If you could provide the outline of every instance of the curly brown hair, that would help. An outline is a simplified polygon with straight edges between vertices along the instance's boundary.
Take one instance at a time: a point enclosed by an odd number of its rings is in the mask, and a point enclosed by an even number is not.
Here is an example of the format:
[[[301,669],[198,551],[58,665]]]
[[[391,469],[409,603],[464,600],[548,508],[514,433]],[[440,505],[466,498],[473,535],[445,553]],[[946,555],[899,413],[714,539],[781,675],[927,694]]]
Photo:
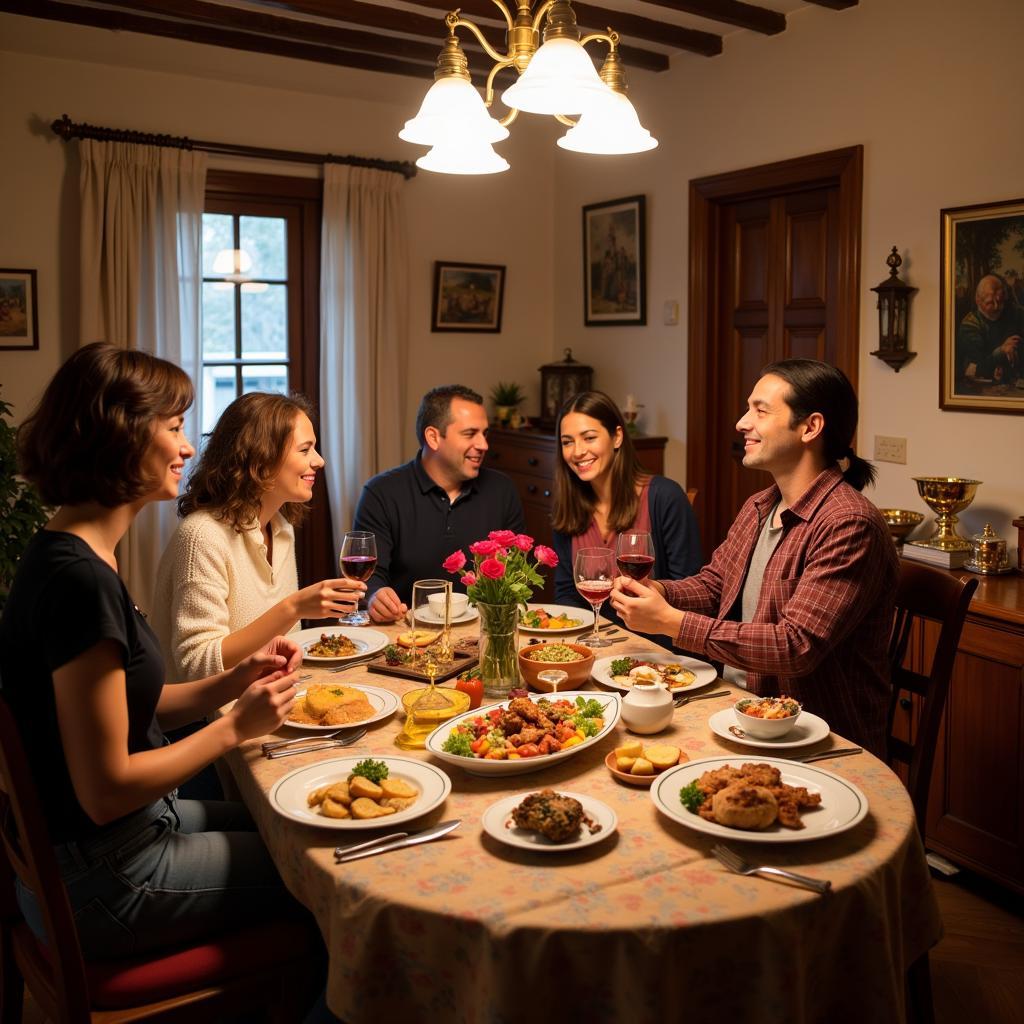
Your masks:
[[[304,396],[251,392],[238,397],[224,410],[207,440],[199,461],[189,479],[185,491],[178,500],[178,514],[182,517],[199,510],[209,511],[241,533],[259,518],[263,493],[270,487],[283,460],[299,413],[313,417],[312,406]],[[299,522],[309,510],[304,502],[287,502],[280,512],[292,525]]]
[[[52,505],[77,505],[95,501],[108,509],[136,501],[157,483],[146,476],[141,466],[152,439],[156,419],[180,416],[193,404],[193,383],[178,366],[149,354],[97,341],[78,350],[65,362],[50,381],[37,407],[18,429],[19,472],[37,488],[44,501]]]

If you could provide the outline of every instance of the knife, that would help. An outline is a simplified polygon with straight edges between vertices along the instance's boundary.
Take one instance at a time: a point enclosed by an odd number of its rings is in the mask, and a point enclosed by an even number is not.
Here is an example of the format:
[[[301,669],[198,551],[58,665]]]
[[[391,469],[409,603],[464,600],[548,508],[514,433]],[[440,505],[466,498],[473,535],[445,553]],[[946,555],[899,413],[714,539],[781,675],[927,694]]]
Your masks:
[[[460,818],[443,822],[436,826],[414,834],[385,843],[372,845],[359,850],[351,851],[336,856],[336,863],[342,863],[417,844],[427,842],[440,837],[456,829],[461,823]]]
[[[331,668],[324,670],[328,673],[338,673],[346,671],[349,669],[362,666],[374,660],[380,655],[379,651],[373,654],[348,662],[344,665]]]
[[[336,858],[370,847],[400,839],[406,838],[410,834],[407,832],[395,832],[378,837],[361,843],[339,846],[335,848],[334,853]]]
[[[792,759],[803,763],[807,763],[823,759],[835,758],[863,753],[863,748],[857,747],[852,748],[839,748],[795,757]]]

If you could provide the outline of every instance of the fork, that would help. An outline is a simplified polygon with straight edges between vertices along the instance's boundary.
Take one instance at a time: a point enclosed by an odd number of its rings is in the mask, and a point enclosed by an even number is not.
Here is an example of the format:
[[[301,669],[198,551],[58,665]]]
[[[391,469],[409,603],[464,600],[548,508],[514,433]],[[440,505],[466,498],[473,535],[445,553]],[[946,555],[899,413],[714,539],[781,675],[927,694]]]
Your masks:
[[[325,741],[319,740],[312,741],[306,746],[290,746],[271,750],[264,755],[268,759],[275,759],[292,755],[339,747],[344,747],[354,744],[364,736],[366,732],[365,728],[344,737]]]
[[[351,727],[341,727],[335,731],[317,736],[306,735],[290,739],[262,742],[261,747],[262,753],[266,754],[276,749],[299,745],[306,745],[316,742],[322,742],[338,738]]]
[[[715,698],[728,695],[730,691],[726,690],[722,690],[711,693],[688,695],[681,696],[674,699],[674,706],[677,708],[682,707],[692,701],[704,699]]]
[[[784,878],[813,891],[820,894],[827,893],[831,888],[831,881],[821,881],[783,869],[771,866],[761,865],[752,865],[730,849],[717,843],[711,851],[718,861],[730,871],[742,875],[750,875],[759,874],[765,876],[774,876]]]

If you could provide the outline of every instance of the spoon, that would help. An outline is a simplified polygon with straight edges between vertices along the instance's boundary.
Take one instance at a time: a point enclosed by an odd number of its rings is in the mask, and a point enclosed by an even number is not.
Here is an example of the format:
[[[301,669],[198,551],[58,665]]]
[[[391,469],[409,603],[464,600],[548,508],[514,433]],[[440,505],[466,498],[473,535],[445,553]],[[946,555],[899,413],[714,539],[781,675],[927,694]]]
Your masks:
[[[727,731],[738,738],[746,738],[747,735],[745,731],[734,725],[730,725]]]

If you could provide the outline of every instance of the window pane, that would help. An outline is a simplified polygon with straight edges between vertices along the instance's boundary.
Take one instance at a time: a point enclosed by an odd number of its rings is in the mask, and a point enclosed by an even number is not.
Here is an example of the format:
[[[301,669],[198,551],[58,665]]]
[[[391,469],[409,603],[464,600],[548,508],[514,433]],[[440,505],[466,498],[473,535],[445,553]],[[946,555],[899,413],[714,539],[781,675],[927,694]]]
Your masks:
[[[204,282],[202,300],[202,345],[204,358],[221,357],[233,357],[235,353],[235,321],[234,284],[225,286],[217,283]]]
[[[202,222],[203,239],[202,244],[202,258],[203,276],[210,276],[214,275],[213,264],[217,253],[224,249],[233,249],[233,220],[232,215],[203,213]]]
[[[242,366],[242,384],[244,393],[255,391],[288,394],[288,369],[286,365]]]
[[[252,278],[263,279],[286,280],[286,221],[282,218],[240,216],[240,246],[252,259],[252,266],[248,273]]]
[[[205,435],[212,430],[217,420],[226,407],[236,396],[236,388],[235,367],[203,367],[202,420],[202,431]]]
[[[242,320],[242,356],[269,356],[286,360],[288,355],[287,334],[287,285],[270,285],[260,290],[253,290],[243,285],[241,296]]]

